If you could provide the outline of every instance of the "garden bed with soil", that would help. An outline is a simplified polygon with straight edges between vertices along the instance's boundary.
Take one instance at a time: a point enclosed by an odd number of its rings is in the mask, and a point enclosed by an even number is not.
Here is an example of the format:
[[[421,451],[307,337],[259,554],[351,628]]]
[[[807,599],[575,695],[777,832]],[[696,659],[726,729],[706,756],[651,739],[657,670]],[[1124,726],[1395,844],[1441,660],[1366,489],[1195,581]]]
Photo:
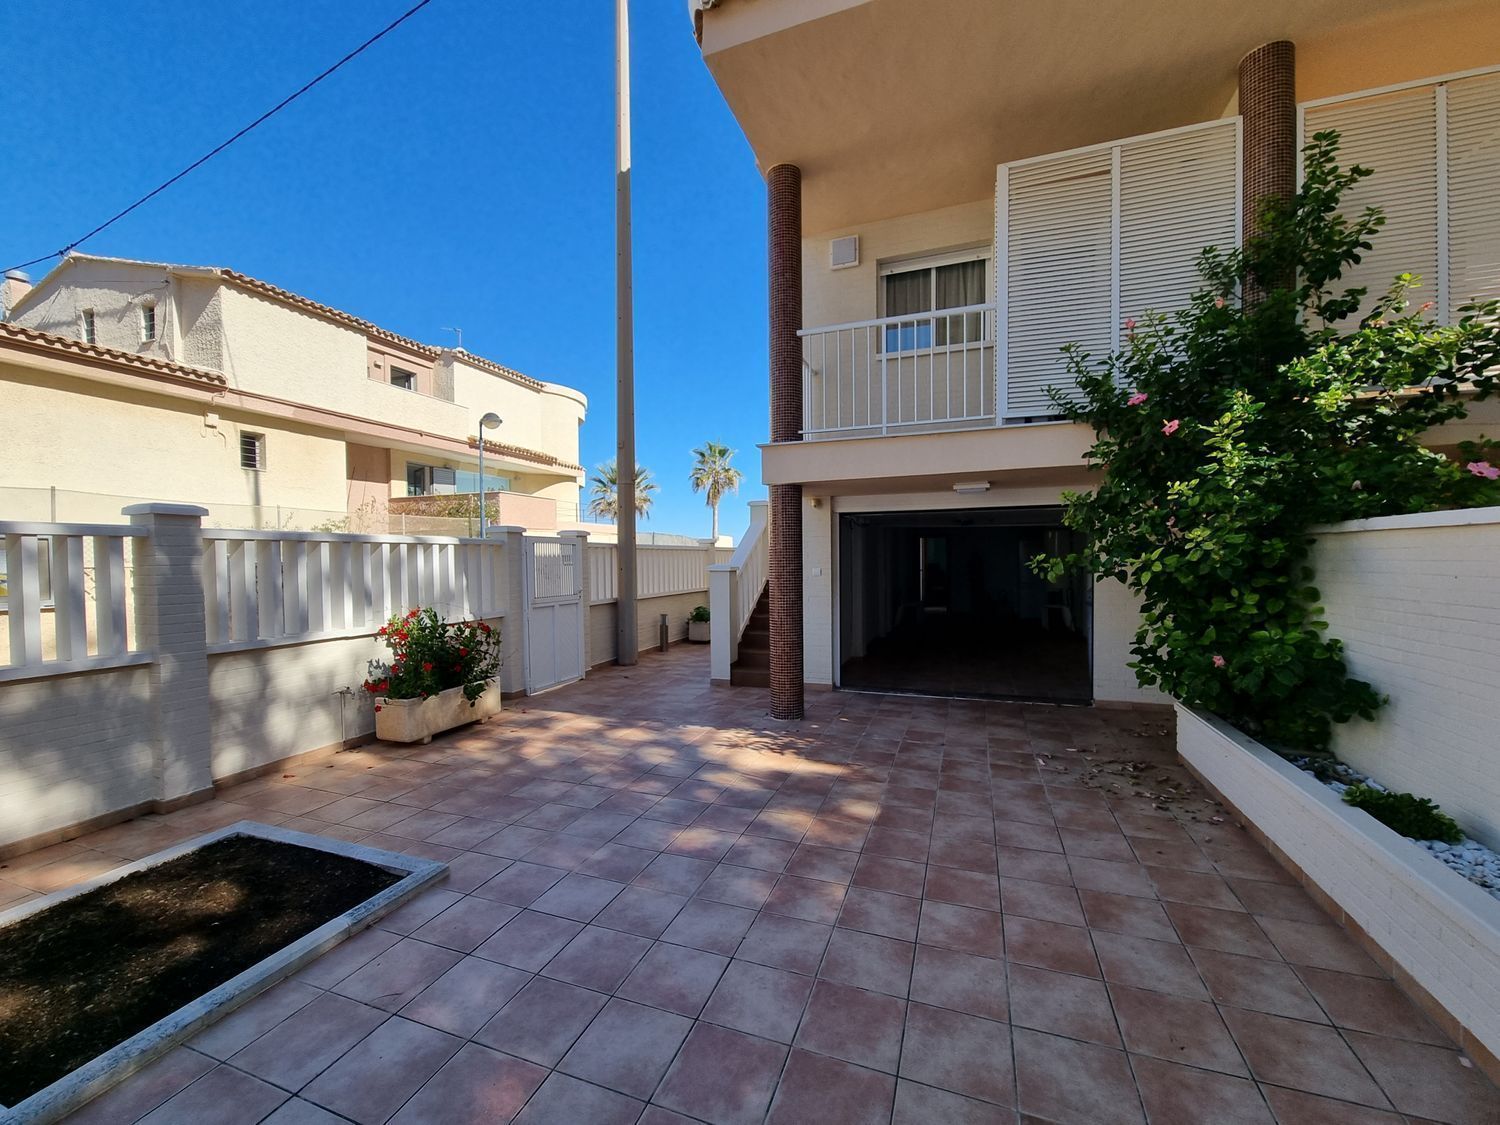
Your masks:
[[[247,822],[200,838],[85,885],[0,915],[0,1109],[14,1107],[4,1120],[54,1120],[205,1024],[220,1017],[395,905],[442,873],[443,866]]]

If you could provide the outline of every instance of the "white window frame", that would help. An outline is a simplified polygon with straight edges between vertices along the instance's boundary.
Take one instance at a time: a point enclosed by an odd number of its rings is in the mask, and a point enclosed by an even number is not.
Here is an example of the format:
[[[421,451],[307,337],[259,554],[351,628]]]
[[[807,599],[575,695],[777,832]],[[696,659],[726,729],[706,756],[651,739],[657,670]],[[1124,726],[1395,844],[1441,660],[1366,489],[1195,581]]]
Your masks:
[[[1299,102],[1296,115],[1297,183],[1300,189],[1304,178],[1302,150],[1307,140],[1306,115],[1309,109],[1357,101],[1432,87],[1435,95],[1437,140],[1435,153],[1437,270],[1434,289],[1438,323],[1449,323],[1451,253],[1449,243],[1449,186],[1447,100],[1446,87],[1453,82],[1500,74],[1500,65],[1491,65]]]
[[[157,319],[157,306],[155,301],[143,301],[140,307],[140,336],[142,344],[152,342],[158,338],[159,326]]]
[[[80,313],[80,338],[86,343],[93,345],[97,344],[97,334],[96,311],[92,308],[83,308]]]
[[[943,266],[973,262],[985,262],[987,300],[981,303],[994,308],[994,246],[981,243],[955,250],[932,252],[881,260],[877,264],[877,319],[884,319],[889,315],[886,306],[885,279],[890,276],[926,269],[930,274],[932,301],[936,304],[936,270]],[[939,345],[930,341],[926,346],[918,345],[911,348],[883,348],[890,326],[879,335],[877,342],[884,354],[892,357],[962,350],[979,346],[980,341],[967,341],[956,344]],[[905,318],[919,319],[925,316],[964,315],[960,313],[949,314],[946,309],[934,309],[926,313],[898,314]]]
[[[240,467],[247,471],[264,472],[267,468],[267,442],[265,433],[261,432],[241,430],[239,434],[239,455]],[[254,444],[249,448],[253,448],[255,453],[254,464],[246,464],[247,440]]]

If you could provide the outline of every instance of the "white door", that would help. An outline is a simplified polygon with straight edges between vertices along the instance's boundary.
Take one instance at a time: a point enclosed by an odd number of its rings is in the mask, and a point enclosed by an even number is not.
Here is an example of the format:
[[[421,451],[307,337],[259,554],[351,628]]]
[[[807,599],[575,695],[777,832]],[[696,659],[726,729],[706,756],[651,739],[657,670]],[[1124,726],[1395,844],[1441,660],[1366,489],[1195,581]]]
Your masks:
[[[578,539],[527,537],[523,538],[526,624],[525,687],[529,695],[581,679],[584,674],[584,611],[581,594],[582,542]]]

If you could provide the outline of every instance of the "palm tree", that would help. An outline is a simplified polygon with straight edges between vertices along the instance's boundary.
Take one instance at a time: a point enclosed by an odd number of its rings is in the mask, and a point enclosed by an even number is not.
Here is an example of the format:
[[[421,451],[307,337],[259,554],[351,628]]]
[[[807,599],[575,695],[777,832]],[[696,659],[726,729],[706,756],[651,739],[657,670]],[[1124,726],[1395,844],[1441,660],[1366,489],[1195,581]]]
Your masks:
[[[598,466],[591,482],[592,489],[588,507],[590,514],[601,519],[617,522],[619,515],[618,480],[616,461],[612,460]],[[658,486],[651,478],[649,470],[643,467],[637,466],[635,477],[635,513],[642,518],[648,517]]]
[[[729,464],[735,451],[720,443],[707,442],[704,446],[693,451],[696,459],[689,481],[695,492],[706,492],[706,501],[712,512],[712,539],[716,544],[718,537],[718,509],[720,501],[726,494],[736,492],[743,478],[743,474]]]

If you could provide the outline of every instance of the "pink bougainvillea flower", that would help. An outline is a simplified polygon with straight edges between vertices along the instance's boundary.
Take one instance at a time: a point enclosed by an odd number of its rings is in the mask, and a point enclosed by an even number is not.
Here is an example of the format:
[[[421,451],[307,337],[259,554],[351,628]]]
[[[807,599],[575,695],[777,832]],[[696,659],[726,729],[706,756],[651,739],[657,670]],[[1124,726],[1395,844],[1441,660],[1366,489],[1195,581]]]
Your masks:
[[[1148,400],[1148,396],[1146,393],[1137,391],[1128,398],[1127,404],[1132,407],[1140,406]]]
[[[1178,430],[1180,425],[1180,420],[1176,419],[1172,419],[1164,422],[1162,431],[1165,435],[1170,436]]]
[[[1127,318],[1124,322],[1124,326],[1127,331],[1134,330],[1137,324],[1134,318]]]
[[[1226,664],[1225,658],[1221,655],[1215,654],[1212,659],[1215,668],[1223,668]]]
[[[1467,471],[1476,476],[1491,480],[1500,479],[1500,467],[1492,465],[1487,461],[1474,461],[1466,465]]]

